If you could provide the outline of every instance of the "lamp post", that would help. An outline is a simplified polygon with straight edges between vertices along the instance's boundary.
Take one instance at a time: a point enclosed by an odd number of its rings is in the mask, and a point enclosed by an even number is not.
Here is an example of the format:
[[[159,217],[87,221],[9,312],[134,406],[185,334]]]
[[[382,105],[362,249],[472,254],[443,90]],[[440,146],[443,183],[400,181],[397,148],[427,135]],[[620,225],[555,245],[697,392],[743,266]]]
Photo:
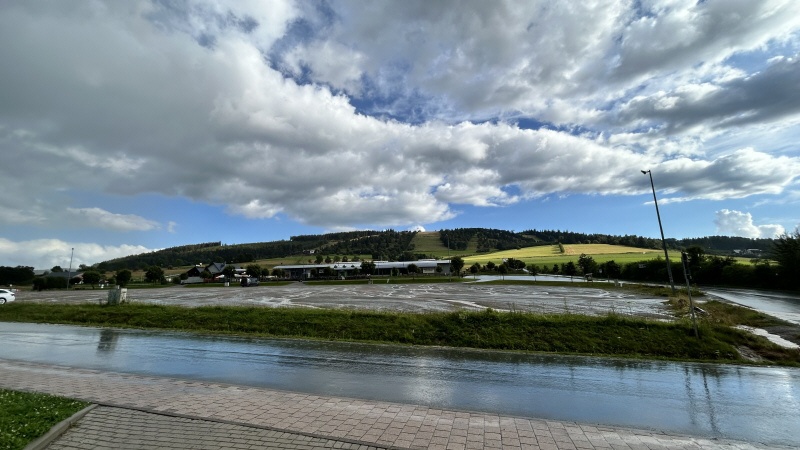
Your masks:
[[[653,194],[656,211],[661,235],[662,243],[666,261],[667,267],[667,271],[670,283],[673,297],[677,294],[674,283],[672,274],[670,261],[668,255],[666,243],[664,236],[663,229],[660,217],[652,175],[651,170],[641,170],[642,173],[650,176],[651,186]]]

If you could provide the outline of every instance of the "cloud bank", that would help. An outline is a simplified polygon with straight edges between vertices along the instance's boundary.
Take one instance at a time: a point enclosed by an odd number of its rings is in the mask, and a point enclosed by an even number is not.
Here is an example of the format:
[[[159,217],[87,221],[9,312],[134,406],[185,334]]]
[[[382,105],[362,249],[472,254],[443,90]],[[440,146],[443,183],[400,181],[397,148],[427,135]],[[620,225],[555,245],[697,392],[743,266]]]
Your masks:
[[[704,142],[741,132],[743,127],[773,127],[775,135],[797,134],[800,112],[796,44],[800,22],[800,3],[789,1],[735,2],[716,1],[464,3],[457,8],[438,2],[366,3],[332,1],[328,7],[287,1],[241,2],[228,6],[199,1],[176,5],[165,2],[95,2],[20,3],[5,5],[0,16],[0,39],[15,44],[1,46],[0,151],[12,164],[0,166],[0,184],[11,195],[0,198],[1,223],[47,227],[64,218],[79,216],[90,226],[119,231],[154,231],[162,226],[146,217],[93,208],[71,207],[71,192],[93,192],[122,197],[156,193],[225,207],[230,214],[266,219],[281,214],[301,223],[330,229],[428,224],[456,217],[457,205],[500,207],[551,194],[637,195],[650,191],[638,170],[651,168],[666,202],[781,194],[800,175],[800,157],[742,143],[722,151],[704,152]],[[758,62],[747,65],[735,59],[750,55]]]
[[[13,265],[29,266],[38,269],[49,269],[57,265],[65,269],[69,267],[71,253],[74,248],[74,256],[72,262],[73,270],[83,264],[90,266],[99,262],[130,255],[151,252],[157,250],[135,245],[103,246],[92,243],[70,243],[55,239],[41,239],[26,241],[14,242],[4,238],[0,238],[0,261],[14,261]],[[8,265],[8,263],[0,263],[0,265]]]

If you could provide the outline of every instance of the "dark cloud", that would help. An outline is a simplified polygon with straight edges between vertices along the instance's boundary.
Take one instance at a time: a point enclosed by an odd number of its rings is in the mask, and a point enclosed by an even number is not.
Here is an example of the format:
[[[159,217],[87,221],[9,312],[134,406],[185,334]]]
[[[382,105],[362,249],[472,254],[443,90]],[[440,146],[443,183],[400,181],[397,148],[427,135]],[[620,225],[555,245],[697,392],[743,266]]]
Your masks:
[[[724,129],[771,122],[800,114],[800,64],[796,56],[792,58],[783,58],[774,62],[761,72],[713,85],[695,86],[690,89],[682,87],[672,92],[662,92],[646,97],[636,98],[627,104],[620,114],[620,118],[623,123],[646,121],[670,133],[680,132],[703,125],[719,129]]]

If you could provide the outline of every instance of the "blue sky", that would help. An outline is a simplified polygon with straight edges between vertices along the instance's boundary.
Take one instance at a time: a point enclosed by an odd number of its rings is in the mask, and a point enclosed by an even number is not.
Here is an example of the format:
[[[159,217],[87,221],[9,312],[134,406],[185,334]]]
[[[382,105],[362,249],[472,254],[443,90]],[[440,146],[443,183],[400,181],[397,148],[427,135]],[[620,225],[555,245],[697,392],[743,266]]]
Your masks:
[[[286,239],[294,235],[353,229],[488,227],[521,231],[529,228],[659,236],[646,168],[653,171],[666,237],[683,238],[718,234],[769,238],[800,225],[800,62],[800,3],[788,0],[749,2],[714,1],[476,2],[111,1],[14,2],[0,8],[0,61],[0,153],[5,157],[0,172],[0,265],[64,266],[75,248],[75,265],[173,246],[203,242],[245,243]]]

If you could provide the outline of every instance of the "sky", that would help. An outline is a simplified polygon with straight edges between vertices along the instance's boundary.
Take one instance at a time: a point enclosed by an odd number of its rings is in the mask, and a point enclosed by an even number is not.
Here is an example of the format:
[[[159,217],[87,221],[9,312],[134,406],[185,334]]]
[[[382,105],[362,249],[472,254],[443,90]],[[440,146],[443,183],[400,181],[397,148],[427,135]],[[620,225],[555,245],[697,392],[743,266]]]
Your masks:
[[[42,268],[95,263],[112,258],[174,246],[217,241],[229,244],[282,240],[296,235],[360,229],[435,230],[467,226],[512,230],[543,229],[655,237],[660,236],[648,171],[652,175],[666,238],[718,235],[769,237],[794,230],[800,223],[800,3],[795,0],[481,1],[337,1],[54,0],[0,3],[0,265]]]

